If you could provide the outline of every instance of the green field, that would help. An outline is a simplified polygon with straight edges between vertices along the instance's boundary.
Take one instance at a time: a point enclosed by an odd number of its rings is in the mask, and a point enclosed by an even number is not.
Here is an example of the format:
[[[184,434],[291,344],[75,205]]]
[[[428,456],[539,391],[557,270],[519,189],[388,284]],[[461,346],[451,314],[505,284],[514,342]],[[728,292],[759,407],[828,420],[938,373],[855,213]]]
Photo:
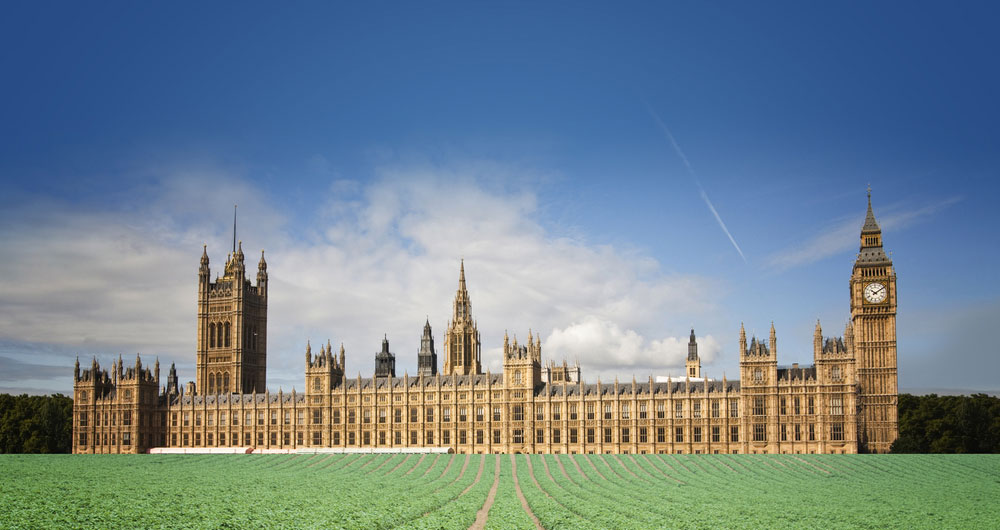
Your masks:
[[[0,528],[76,527],[101,528],[189,527],[194,528],[467,528],[478,522],[488,528],[537,528],[535,518],[543,528],[993,528],[1000,526],[1000,455],[694,455],[529,455],[302,455],[0,455]]]

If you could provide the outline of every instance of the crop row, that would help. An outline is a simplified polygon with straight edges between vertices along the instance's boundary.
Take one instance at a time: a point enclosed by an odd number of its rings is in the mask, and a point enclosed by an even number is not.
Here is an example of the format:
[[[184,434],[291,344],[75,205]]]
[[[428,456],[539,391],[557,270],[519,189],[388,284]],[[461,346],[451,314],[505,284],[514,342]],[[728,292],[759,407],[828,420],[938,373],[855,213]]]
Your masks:
[[[184,526],[194,528],[290,527],[313,528],[468,528],[485,508],[485,528],[535,528],[535,518],[543,528],[706,528],[710,527],[843,528],[989,527],[1000,518],[1000,455],[574,455],[317,455],[0,455],[0,504],[0,528],[74,527],[103,528]]]

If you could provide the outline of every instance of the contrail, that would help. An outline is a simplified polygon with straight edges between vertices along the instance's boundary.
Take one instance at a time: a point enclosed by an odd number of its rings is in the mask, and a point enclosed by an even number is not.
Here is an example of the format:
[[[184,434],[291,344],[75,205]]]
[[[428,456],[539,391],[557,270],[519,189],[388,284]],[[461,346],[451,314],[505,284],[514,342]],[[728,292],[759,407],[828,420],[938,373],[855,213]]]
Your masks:
[[[650,115],[664,132],[677,155],[681,158],[690,175],[694,180],[699,190],[701,197],[715,218],[721,228],[745,263],[747,262],[746,257],[730,232],[702,186],[698,177],[692,166],[669,129],[659,116],[647,102],[644,102]]]

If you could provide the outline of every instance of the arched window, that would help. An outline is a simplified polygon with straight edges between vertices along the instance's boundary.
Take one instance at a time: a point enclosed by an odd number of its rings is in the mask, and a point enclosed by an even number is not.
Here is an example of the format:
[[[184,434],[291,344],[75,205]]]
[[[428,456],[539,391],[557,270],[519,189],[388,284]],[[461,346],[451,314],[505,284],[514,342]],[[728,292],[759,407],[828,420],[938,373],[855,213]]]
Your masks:
[[[522,380],[521,371],[519,370],[515,370],[514,375],[514,384],[519,385],[520,385]]]
[[[223,325],[220,323],[216,325],[216,332],[217,336],[216,341],[216,347],[223,347]]]
[[[208,330],[209,340],[209,347],[214,348],[216,344],[215,329],[215,324],[209,324]]]
[[[230,374],[226,373],[223,376],[223,388],[225,393],[229,393],[230,391],[230,386],[229,375]]]
[[[211,394],[215,393],[216,380],[215,375],[216,374],[209,374],[208,379],[208,393]]]
[[[224,337],[225,347],[231,347],[231,326],[229,322],[225,322],[225,330]]]

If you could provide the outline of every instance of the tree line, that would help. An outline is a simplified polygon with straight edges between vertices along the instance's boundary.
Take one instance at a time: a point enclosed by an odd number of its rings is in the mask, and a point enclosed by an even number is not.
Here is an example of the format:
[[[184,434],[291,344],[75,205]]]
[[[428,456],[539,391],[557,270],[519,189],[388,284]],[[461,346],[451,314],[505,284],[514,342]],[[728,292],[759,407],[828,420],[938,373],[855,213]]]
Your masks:
[[[948,396],[899,394],[899,437],[892,447],[893,453],[1000,453],[1000,398],[982,394],[967,396]],[[72,431],[72,398],[59,394],[41,396],[0,394],[0,453],[71,453]]]
[[[72,419],[73,400],[61,394],[46,396],[18,395],[0,394],[0,453],[71,453]]]
[[[933,394],[918,396],[902,393],[898,397],[898,414],[899,437],[890,450],[895,453],[1000,453],[1000,398],[982,394],[967,396],[940,396]]]

